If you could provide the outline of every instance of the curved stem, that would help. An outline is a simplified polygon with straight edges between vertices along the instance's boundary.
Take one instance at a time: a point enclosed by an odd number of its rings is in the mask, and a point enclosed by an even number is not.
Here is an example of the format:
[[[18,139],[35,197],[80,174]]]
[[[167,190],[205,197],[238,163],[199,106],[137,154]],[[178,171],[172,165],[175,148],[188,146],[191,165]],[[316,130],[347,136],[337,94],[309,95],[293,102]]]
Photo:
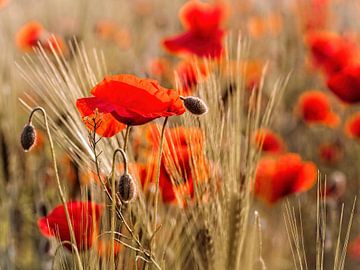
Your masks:
[[[40,111],[42,114],[44,119],[44,123],[46,128],[50,146],[53,163],[54,171],[57,184],[58,192],[61,200],[64,207],[66,217],[69,229],[71,240],[75,247],[75,253],[78,260],[80,262],[79,267],[80,270],[83,270],[83,266],[82,266],[80,257],[76,242],[76,240],[68,209],[66,203],[66,199],[60,182],[55,153],[54,146],[47,118],[46,110],[41,107],[35,107],[30,114],[29,119],[29,125],[35,112]]]
[[[153,231],[156,232],[157,216],[158,207],[159,185],[160,176],[161,162],[163,146],[164,137],[164,133],[165,129],[168,119],[168,117],[166,117],[163,124],[161,132],[160,142],[159,144],[158,161],[156,175],[156,184],[155,195],[154,214],[154,222]]]
[[[114,151],[113,156],[112,164],[111,179],[111,186],[112,184],[111,191],[112,195],[111,208],[111,259],[110,263],[111,265],[111,269],[115,270],[115,257],[114,252],[115,246],[114,248],[115,232],[115,225],[116,205],[116,193],[115,188],[116,190],[115,183],[115,161],[117,153],[120,152],[123,158],[124,166],[124,174],[128,174],[128,162],[126,154],[124,150],[119,148]],[[125,149],[126,145],[124,145]],[[125,142],[126,144],[126,139]]]
[[[126,130],[124,140],[123,150],[126,151],[128,140],[130,132],[131,126],[129,125],[128,124]]]

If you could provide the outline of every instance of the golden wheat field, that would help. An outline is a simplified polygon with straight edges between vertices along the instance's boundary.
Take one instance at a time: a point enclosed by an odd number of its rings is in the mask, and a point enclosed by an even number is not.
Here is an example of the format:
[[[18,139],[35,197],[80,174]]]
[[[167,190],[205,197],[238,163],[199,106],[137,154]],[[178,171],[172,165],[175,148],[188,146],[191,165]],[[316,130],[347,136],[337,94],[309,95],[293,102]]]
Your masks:
[[[123,270],[207,270],[343,270],[360,269],[360,219],[357,200],[360,186],[360,0],[20,0],[0,0],[0,270],[34,269]]]

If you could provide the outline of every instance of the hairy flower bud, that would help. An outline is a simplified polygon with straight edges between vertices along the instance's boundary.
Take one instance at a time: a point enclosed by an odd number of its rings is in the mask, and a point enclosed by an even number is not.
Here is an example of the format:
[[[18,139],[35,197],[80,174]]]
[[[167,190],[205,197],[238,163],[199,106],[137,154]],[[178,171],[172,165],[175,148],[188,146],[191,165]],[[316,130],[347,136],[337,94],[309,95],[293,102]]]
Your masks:
[[[132,178],[129,174],[125,174],[120,177],[120,178],[118,186],[118,193],[122,202],[127,203],[131,201],[131,200],[135,198],[136,189],[135,184]]]
[[[181,98],[183,101],[185,108],[191,113],[195,115],[200,115],[204,114],[208,112],[208,108],[204,101],[201,99],[197,97],[191,96],[187,96],[189,97],[183,97]]]
[[[29,124],[25,125],[21,134],[21,144],[24,151],[29,151],[35,143],[36,139],[36,131],[34,127],[30,122]]]

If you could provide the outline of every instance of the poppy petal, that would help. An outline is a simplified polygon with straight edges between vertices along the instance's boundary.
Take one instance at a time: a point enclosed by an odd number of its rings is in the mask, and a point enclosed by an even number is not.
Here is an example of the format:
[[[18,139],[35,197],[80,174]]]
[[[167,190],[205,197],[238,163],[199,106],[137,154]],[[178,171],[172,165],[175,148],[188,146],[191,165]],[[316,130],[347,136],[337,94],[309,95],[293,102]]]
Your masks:
[[[317,179],[317,169],[314,163],[310,162],[306,162],[303,166],[300,172],[297,180],[293,188],[293,191],[297,193],[298,192],[303,192],[308,190],[312,188],[315,183]]]
[[[222,41],[224,35],[224,31],[219,29],[215,29],[210,36],[199,36],[196,32],[192,31],[186,32],[170,38],[165,39],[163,42],[164,47],[171,53],[181,53],[194,54],[200,57],[214,57],[216,58],[221,56],[223,50]]]
[[[190,1],[185,4],[181,9],[179,13],[180,20],[185,28],[186,29],[190,29],[208,33],[214,29],[219,27],[221,22],[225,16],[226,10],[225,6],[221,5],[213,5],[194,0],[196,1]]]
[[[97,134],[103,137],[111,137],[118,133],[127,126],[115,119],[111,113],[105,113],[103,112],[111,110],[111,105],[106,104],[99,99],[94,97],[89,97],[91,98],[86,98],[78,99],[76,103],[77,108],[80,113],[83,120],[89,130],[93,130],[93,123],[86,119],[83,119],[86,117],[91,120],[93,117],[95,122],[101,121],[98,128],[96,130]],[[98,109],[102,110],[101,115],[93,112]]]

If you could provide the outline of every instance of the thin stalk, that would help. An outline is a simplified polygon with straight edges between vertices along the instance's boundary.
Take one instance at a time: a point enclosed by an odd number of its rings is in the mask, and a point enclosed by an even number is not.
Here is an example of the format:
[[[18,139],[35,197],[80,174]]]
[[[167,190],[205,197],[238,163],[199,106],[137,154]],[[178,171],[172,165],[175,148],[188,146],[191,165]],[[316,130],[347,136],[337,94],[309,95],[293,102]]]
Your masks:
[[[97,178],[100,182],[105,193],[110,201],[111,202],[113,202],[113,198],[111,195],[110,189],[105,182],[102,176],[101,176],[99,164],[99,157],[101,153],[97,153],[96,149],[97,143],[101,140],[96,140],[96,131],[98,124],[95,120],[96,119],[92,119],[94,123],[92,124],[93,130],[90,135],[90,140],[91,146],[94,156],[94,161],[93,161],[95,165]],[[149,259],[154,265],[158,270],[162,270],[160,266],[157,262],[155,256],[148,250],[144,248],[139,239],[129,225],[125,219],[123,215],[120,210],[116,209],[116,213],[118,217],[125,226],[126,230],[130,233],[132,239],[137,245],[141,251],[141,253]],[[117,195],[115,198],[115,203],[119,200]],[[134,248],[136,247],[131,247]]]
[[[115,163],[116,155],[119,151],[120,152],[123,158],[124,166],[124,173],[127,174],[128,172],[128,162],[125,151],[119,148],[114,151],[113,156],[112,164],[111,177],[111,186],[112,184],[111,191],[112,195],[111,208],[111,259],[110,263],[111,265],[111,269],[115,270],[115,259],[114,250],[115,230],[115,226],[116,206],[116,197],[115,176]],[[125,144],[124,147],[125,149]]]
[[[163,124],[161,132],[160,142],[159,144],[158,161],[156,175],[156,185],[155,194],[154,213],[154,218],[153,231],[156,232],[157,216],[158,206],[159,184],[160,174],[161,162],[163,146],[164,137],[164,133],[165,129],[168,119],[168,117],[166,117]],[[155,243],[154,246],[155,248]]]
[[[46,111],[41,107],[35,107],[30,114],[28,123],[30,124],[33,116],[35,112],[40,111],[42,112],[44,120],[44,123],[46,128],[50,146],[53,163],[54,171],[57,184],[58,192],[61,200],[64,207],[66,217],[69,228],[70,233],[71,241],[74,245],[75,252],[77,259],[79,263],[79,270],[83,270],[83,268],[80,257],[76,242],[76,240],[74,232],[69,213],[66,203],[66,199],[60,182],[55,153],[54,146],[48,123]]]
[[[123,150],[126,151],[127,146],[128,142],[128,140],[130,132],[131,126],[129,125],[128,124],[126,130],[124,140]]]

